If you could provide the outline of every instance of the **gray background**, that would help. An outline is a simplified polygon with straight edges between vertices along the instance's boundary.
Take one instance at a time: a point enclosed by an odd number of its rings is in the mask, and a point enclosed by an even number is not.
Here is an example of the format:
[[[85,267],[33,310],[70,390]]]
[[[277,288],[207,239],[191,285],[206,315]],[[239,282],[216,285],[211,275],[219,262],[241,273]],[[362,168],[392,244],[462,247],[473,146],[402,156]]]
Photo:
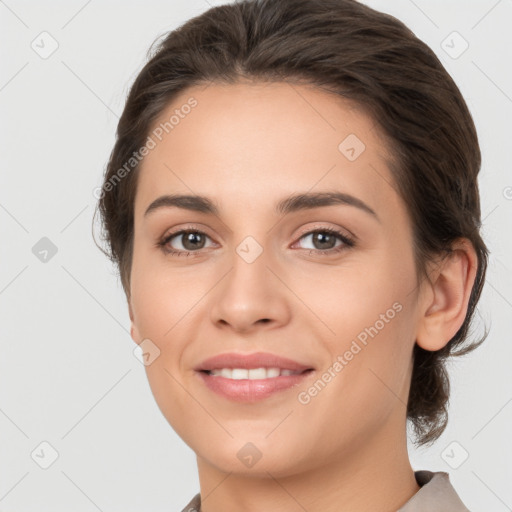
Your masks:
[[[142,363],[134,356],[125,299],[113,267],[92,242],[91,225],[95,202],[93,190],[99,186],[128,88],[145,61],[145,53],[155,38],[219,2],[199,0],[121,2],[92,0],[30,2],[0,0],[0,127],[1,131],[0,222],[2,241],[0,245],[0,511],[179,511],[199,489],[194,453],[177,436],[161,414],[150,391]],[[512,511],[512,438],[510,434],[512,407],[510,320],[512,312],[511,246],[512,178],[510,159],[512,98],[512,4],[511,0],[453,1],[411,0],[371,1],[367,4],[398,17],[437,53],[465,96],[478,129],[483,157],[480,181],[484,222],[483,234],[492,254],[475,331],[490,327],[489,338],[479,350],[451,364],[452,388],[449,426],[439,441],[426,450],[410,448],[413,468],[449,472],[452,482],[470,510]],[[58,43],[58,49],[45,59],[40,56]],[[59,456],[46,470],[40,466],[52,463],[52,449]],[[460,55],[466,40],[470,47]]]

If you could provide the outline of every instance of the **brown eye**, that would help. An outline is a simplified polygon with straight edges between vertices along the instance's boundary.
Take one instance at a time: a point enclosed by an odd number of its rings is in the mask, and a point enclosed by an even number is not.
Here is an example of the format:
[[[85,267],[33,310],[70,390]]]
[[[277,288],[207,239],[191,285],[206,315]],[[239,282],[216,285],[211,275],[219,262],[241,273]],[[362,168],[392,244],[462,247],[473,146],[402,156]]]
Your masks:
[[[325,249],[331,249],[335,247],[337,240],[336,236],[329,233],[323,232],[315,232],[312,236],[313,245],[315,245],[315,248],[320,250]]]
[[[300,237],[300,240],[310,237],[313,247],[309,249],[314,253],[316,251],[323,253],[336,253],[344,249],[351,247],[355,245],[352,239],[338,231],[333,229],[324,228],[308,232]],[[342,242],[337,245],[337,241]]]
[[[192,256],[201,254],[201,249],[205,249],[207,239],[211,239],[207,234],[201,231],[188,229],[190,230],[182,230],[172,233],[167,236],[158,244],[164,252],[173,256]],[[354,246],[355,242],[348,236],[334,229],[328,228],[324,228],[311,231],[301,236],[299,240],[311,237],[314,246],[309,253],[327,254],[325,255],[334,254]],[[174,245],[170,243],[175,239]],[[341,242],[337,246],[336,242]]]
[[[186,254],[187,256],[192,252],[197,252],[205,247],[206,240],[210,237],[204,233],[197,230],[183,230],[176,232],[169,235],[163,240],[160,243],[164,251],[173,254]],[[174,240],[174,246],[170,243]]]
[[[191,250],[200,249],[204,247],[205,241],[205,235],[201,233],[197,232],[187,232],[180,234],[181,238],[182,244],[185,250]]]

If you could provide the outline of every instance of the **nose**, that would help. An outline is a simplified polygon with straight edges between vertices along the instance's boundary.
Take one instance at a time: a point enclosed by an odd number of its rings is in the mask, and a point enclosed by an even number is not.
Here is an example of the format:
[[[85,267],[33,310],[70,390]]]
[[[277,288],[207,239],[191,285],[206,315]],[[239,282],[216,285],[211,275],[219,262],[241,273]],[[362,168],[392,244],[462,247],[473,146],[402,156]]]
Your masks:
[[[279,275],[283,273],[267,257],[264,250],[261,255],[253,261],[249,262],[235,252],[232,261],[232,266],[211,295],[212,305],[210,311],[212,321],[218,328],[231,329],[239,333],[248,333],[257,329],[269,329],[285,325],[290,319],[291,310],[289,299],[291,293],[283,283],[286,279]]]

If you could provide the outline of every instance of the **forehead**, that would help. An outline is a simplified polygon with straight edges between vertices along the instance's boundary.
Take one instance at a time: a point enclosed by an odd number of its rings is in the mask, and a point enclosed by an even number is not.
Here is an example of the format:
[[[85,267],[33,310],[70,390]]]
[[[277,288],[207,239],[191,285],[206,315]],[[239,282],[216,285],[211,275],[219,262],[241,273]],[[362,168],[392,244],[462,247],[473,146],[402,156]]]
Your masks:
[[[376,207],[395,193],[388,165],[390,150],[381,138],[375,121],[349,101],[312,86],[280,82],[266,83],[209,84],[186,89],[162,112],[148,134],[156,144],[141,162],[136,199],[136,215],[142,215],[144,208],[159,195],[174,193],[195,193],[220,198],[220,204],[262,204],[284,195],[316,189],[334,189],[356,194]]]

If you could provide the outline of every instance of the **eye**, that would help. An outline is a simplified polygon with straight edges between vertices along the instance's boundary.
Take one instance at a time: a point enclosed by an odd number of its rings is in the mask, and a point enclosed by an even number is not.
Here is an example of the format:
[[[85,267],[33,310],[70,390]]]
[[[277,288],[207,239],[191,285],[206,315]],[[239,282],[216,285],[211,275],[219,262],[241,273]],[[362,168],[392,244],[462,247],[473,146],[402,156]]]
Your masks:
[[[308,232],[301,236],[299,240],[309,238],[315,247],[310,250],[310,253],[333,254],[354,246],[355,242],[351,237],[335,229],[329,228],[320,228]],[[336,245],[337,240],[341,242],[337,247]]]
[[[196,252],[201,249],[205,248],[205,240],[211,238],[205,233],[195,229],[190,229],[186,230],[182,230],[169,234],[162,240],[158,244],[162,249],[166,253],[179,256],[181,255],[190,256],[191,252]],[[176,238],[181,248],[172,247],[171,241]]]
[[[186,229],[170,233],[161,240],[157,244],[165,253],[174,256],[183,256],[188,257],[205,248],[206,239],[211,239],[208,235],[202,231],[195,229]],[[329,228],[318,228],[302,235],[299,239],[300,240],[310,237],[313,245],[320,246],[311,248],[309,254],[334,254],[354,246],[355,242],[353,238],[335,229]],[[175,238],[181,247],[174,247],[171,243]],[[336,246],[337,240],[341,243]]]

